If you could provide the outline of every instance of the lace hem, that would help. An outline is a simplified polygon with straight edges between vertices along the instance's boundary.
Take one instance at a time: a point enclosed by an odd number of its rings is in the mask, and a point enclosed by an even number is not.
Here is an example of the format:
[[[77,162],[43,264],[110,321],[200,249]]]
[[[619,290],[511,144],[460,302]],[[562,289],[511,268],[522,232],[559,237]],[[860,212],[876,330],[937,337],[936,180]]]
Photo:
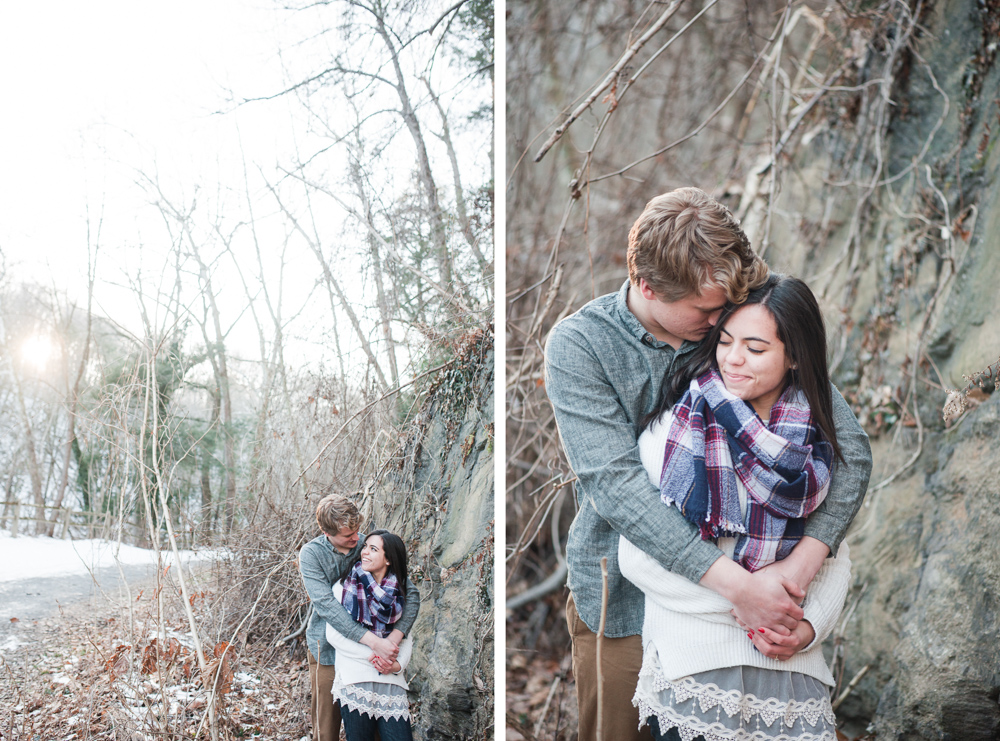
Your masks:
[[[795,732],[792,736],[782,732],[776,735],[766,730],[731,729],[718,722],[709,723],[693,717],[679,715],[673,708],[661,706],[655,709],[650,706],[642,699],[638,697],[632,701],[639,707],[641,719],[640,728],[650,716],[656,718],[661,734],[672,728],[676,728],[682,741],[691,741],[700,735],[706,741],[836,741],[835,731],[824,730],[817,734],[808,732]]]
[[[387,695],[368,689],[356,684],[342,686],[334,686],[332,692],[334,700],[340,702],[342,706],[376,719],[395,720],[410,720],[409,703],[405,690],[402,695]]]
[[[802,720],[815,727],[822,719],[832,726],[837,723],[828,697],[813,698],[803,701],[790,700],[784,701],[774,698],[761,698],[735,690],[725,690],[713,683],[702,684],[690,676],[674,681],[668,680],[656,672],[645,672],[645,676],[650,678],[654,691],[670,691],[676,703],[683,703],[695,697],[703,713],[719,706],[731,717],[739,713],[745,723],[758,716],[770,727],[778,718],[787,726],[792,726],[797,721]]]
[[[827,688],[815,678],[792,672],[767,670],[751,667],[733,667],[705,672],[671,681],[664,676],[655,645],[651,643],[646,649],[633,702],[639,709],[640,727],[651,716],[656,717],[661,733],[675,727],[683,741],[690,741],[700,735],[707,741],[835,741],[836,719],[832,709]]]

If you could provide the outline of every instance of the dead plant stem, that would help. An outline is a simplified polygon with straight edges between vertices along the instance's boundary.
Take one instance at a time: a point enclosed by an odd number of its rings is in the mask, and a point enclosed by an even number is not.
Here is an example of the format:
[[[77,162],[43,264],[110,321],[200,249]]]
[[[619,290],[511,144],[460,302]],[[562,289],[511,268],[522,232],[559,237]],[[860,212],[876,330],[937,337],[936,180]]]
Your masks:
[[[603,667],[602,662],[603,642],[606,623],[608,596],[608,580],[607,557],[601,557],[602,589],[601,614],[599,628],[596,638],[597,690],[597,741],[605,741],[603,730]]]

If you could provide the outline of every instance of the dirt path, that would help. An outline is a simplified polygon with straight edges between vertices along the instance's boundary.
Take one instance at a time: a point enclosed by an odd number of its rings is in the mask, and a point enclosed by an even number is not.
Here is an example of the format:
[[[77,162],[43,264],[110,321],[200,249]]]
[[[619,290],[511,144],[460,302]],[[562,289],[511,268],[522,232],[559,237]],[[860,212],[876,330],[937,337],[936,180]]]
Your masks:
[[[29,640],[33,625],[38,621],[57,614],[60,608],[86,609],[88,605],[94,609],[103,609],[112,601],[118,602],[127,599],[129,589],[133,598],[141,588],[155,578],[157,568],[153,565],[123,565],[121,573],[117,567],[104,567],[91,573],[0,582],[0,655],[5,655]]]

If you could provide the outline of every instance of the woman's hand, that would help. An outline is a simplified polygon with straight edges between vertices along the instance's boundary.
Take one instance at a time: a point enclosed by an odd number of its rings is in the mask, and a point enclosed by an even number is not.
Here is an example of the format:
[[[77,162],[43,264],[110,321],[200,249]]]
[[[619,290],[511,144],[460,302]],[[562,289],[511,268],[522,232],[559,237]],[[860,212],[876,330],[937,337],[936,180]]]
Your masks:
[[[402,670],[398,661],[388,661],[380,657],[376,654],[374,654],[369,658],[372,664],[380,674],[396,673]]]
[[[815,637],[815,632],[808,620],[801,620],[789,636],[780,635],[766,629],[753,630],[748,633],[752,641],[759,651],[766,656],[781,661],[786,661],[811,643]]]

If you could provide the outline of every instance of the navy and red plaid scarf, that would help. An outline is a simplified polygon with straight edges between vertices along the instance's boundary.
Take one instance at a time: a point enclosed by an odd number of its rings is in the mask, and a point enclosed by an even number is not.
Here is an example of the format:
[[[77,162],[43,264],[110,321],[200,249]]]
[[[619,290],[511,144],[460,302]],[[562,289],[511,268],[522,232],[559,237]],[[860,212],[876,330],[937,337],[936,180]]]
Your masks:
[[[804,393],[788,386],[773,406],[767,427],[748,404],[728,392],[718,371],[713,369],[695,380],[674,408],[666,444],[660,483],[662,502],[677,506],[685,517],[700,528],[702,539],[713,540],[721,536],[738,537],[733,559],[752,572],[787,556],[803,534],[805,518],[820,505],[828,491],[833,453],[831,444],[819,438]],[[746,514],[741,516],[737,476],[747,491]]]
[[[353,619],[363,624],[379,637],[386,638],[391,631],[391,625],[401,617],[405,600],[396,576],[389,571],[379,584],[370,573],[362,569],[360,560],[343,580],[342,605],[350,612]]]

